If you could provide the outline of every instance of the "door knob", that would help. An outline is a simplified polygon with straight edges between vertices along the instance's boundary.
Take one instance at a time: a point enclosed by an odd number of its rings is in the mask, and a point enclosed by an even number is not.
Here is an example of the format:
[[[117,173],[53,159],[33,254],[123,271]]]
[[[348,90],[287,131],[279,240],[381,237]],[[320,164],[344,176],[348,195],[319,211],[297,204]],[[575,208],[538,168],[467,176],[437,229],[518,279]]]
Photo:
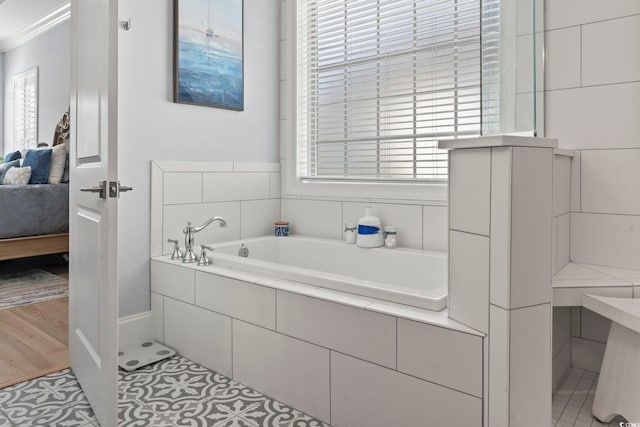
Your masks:
[[[98,186],[92,187],[79,188],[81,192],[84,192],[99,193],[99,197],[102,199],[106,199],[107,197],[107,182],[105,181],[100,181]]]
[[[120,192],[124,192],[133,191],[133,188],[129,186],[122,186],[119,181],[113,181],[109,182],[109,196],[112,197],[119,197]]]

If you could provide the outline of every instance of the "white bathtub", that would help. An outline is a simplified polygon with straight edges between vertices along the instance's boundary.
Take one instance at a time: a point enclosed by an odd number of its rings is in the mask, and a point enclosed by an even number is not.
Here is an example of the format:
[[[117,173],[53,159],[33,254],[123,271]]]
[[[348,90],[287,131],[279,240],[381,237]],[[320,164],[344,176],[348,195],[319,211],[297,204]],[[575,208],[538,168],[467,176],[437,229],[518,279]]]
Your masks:
[[[447,253],[431,252],[398,248],[394,249],[379,248],[365,249],[338,241],[304,237],[290,236],[286,237],[263,237],[215,244],[215,250],[209,257],[215,265],[264,276],[294,281],[403,304],[439,311],[447,307]],[[246,259],[237,255],[242,243],[249,249],[249,255]]]

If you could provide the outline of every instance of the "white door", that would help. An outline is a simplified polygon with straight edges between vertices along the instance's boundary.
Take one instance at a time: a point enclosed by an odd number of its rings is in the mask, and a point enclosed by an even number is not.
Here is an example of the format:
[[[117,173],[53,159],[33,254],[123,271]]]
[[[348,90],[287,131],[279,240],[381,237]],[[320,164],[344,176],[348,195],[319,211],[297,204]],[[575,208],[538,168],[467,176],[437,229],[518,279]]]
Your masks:
[[[71,365],[102,427],[117,426],[117,197],[110,197],[108,192],[86,192],[98,186],[100,182],[117,182],[117,98],[117,0],[71,0],[71,112],[70,243],[69,281],[70,285],[69,353]]]

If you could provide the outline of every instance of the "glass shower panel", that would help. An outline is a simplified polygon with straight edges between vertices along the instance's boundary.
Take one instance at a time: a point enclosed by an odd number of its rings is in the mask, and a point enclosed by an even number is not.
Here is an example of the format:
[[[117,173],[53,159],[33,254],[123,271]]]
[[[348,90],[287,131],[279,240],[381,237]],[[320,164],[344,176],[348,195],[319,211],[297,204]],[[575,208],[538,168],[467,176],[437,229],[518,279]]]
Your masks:
[[[482,0],[482,135],[511,134],[534,136],[543,136],[544,89],[543,60],[544,45],[543,0]]]

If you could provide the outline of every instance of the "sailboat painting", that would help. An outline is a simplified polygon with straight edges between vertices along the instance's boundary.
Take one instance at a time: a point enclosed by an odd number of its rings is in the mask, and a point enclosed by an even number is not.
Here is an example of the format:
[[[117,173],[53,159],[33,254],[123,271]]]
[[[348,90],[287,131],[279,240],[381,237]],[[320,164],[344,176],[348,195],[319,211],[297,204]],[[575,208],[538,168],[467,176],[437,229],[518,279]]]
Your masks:
[[[243,0],[174,0],[174,102],[215,107],[243,111],[244,107],[243,16]]]

